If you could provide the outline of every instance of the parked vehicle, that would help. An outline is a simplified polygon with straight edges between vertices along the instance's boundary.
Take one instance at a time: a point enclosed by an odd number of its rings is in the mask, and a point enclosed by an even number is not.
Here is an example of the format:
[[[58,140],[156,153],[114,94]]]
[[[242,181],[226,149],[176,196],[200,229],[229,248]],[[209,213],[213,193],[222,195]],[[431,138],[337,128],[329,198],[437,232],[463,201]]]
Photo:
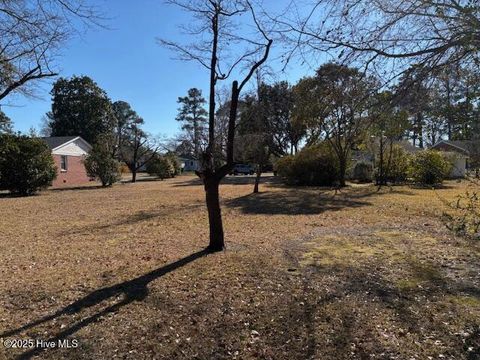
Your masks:
[[[254,174],[254,170],[253,167],[247,164],[236,164],[230,174],[237,175],[241,174],[246,175],[252,175]]]

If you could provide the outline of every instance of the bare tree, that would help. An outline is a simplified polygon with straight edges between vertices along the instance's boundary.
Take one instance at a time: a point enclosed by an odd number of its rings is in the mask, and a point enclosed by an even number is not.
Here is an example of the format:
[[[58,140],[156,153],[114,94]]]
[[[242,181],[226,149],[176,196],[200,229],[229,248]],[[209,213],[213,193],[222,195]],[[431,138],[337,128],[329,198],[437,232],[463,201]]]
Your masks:
[[[268,58],[272,42],[259,20],[251,2],[247,0],[212,0],[202,1],[172,0],[168,2],[190,12],[196,20],[195,25],[191,25],[186,29],[187,33],[196,37],[196,42],[188,46],[165,40],[160,40],[161,44],[175,51],[182,60],[196,61],[209,71],[210,77],[209,88],[208,140],[206,149],[202,152],[201,168],[196,174],[202,179],[205,189],[210,229],[210,242],[208,247],[209,251],[221,251],[224,247],[224,235],[219,196],[219,183],[227,175],[234,165],[234,145],[235,129],[239,99],[240,94],[255,72]],[[241,81],[232,81],[226,148],[226,161],[222,161],[221,156],[215,151],[217,147],[217,138],[215,133],[216,89],[219,82],[227,80],[233,73],[238,74],[246,71]],[[249,24],[237,22],[240,15],[244,21],[248,15],[250,20]],[[252,34],[251,25],[256,30],[256,34],[253,38],[241,33]],[[247,31],[242,31],[242,27],[250,26]]]
[[[300,9],[293,0],[287,13],[274,19],[280,25],[282,37],[293,44],[293,50],[290,55],[301,53],[305,58],[313,52],[330,53],[347,61],[356,61],[368,68],[379,69],[383,72],[395,69],[397,74],[413,64],[429,70],[457,63],[476,63],[478,67],[480,43],[480,4],[475,0],[331,0],[312,0],[308,11]]]
[[[25,94],[31,94],[31,84],[36,80],[52,77],[56,75],[55,62],[60,47],[69,37],[74,29],[74,20],[85,25],[92,24],[100,24],[100,17],[94,8],[85,4],[83,0],[24,0],[20,1],[0,0],[0,101],[13,92],[21,92]]]
[[[139,170],[151,161],[157,155],[160,148],[159,143],[143,130],[141,127],[144,123],[143,119],[137,116],[137,118],[129,124],[127,125],[120,149],[120,157],[128,167],[132,175],[132,183],[136,183],[137,174]]]

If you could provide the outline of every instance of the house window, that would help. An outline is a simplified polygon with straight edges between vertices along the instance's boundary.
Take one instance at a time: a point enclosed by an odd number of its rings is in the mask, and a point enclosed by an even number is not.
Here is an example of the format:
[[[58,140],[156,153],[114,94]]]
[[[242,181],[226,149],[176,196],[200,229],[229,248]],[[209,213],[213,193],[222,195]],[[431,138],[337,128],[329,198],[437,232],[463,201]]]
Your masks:
[[[68,157],[65,155],[61,155],[61,171],[67,171],[68,169]]]

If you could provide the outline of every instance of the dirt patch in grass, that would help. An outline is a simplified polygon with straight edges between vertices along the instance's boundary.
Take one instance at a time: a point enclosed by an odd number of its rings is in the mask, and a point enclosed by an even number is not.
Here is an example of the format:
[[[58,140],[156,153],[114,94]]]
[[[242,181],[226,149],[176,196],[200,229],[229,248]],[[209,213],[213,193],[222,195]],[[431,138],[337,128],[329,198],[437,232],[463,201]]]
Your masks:
[[[437,195],[451,200],[468,185],[457,182],[437,191],[402,187],[378,190],[371,186],[356,186],[337,192],[326,189],[300,189],[283,187],[270,176],[262,185],[260,194],[252,196],[253,177],[228,178],[221,188],[228,251],[211,255],[202,251],[208,240],[208,226],[202,185],[192,176],[171,180],[120,184],[108,189],[48,191],[32,198],[0,198],[0,258],[0,330],[2,339],[78,340],[80,347],[73,349],[8,349],[0,345],[0,357],[11,359],[23,354],[24,358],[65,359],[353,359],[475,359],[480,357],[480,321],[479,244],[454,237],[441,224],[442,203]]]

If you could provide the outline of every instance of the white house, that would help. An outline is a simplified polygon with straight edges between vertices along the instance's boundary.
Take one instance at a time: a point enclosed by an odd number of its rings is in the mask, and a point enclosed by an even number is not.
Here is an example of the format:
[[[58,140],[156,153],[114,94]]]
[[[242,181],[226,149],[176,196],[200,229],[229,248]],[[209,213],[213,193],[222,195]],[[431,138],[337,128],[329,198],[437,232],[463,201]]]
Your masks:
[[[472,156],[472,150],[474,150],[475,141],[454,141],[442,140],[432,146],[432,149],[445,152],[451,154],[451,159],[453,166],[452,171],[450,175],[454,178],[460,178],[465,176],[469,167],[469,162]]]
[[[183,171],[198,171],[200,168],[199,162],[198,160],[188,156],[180,156],[179,158],[182,170]]]

